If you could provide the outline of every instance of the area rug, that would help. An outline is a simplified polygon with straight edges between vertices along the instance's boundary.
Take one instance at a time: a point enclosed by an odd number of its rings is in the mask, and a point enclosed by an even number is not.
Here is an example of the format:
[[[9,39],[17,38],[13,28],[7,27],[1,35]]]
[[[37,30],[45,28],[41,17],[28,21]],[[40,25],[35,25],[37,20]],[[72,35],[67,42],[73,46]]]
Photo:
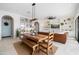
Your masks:
[[[32,51],[33,50],[21,41],[17,41],[19,42],[16,42],[13,44],[17,54],[20,55],[31,55]],[[48,55],[54,55],[58,48],[56,46],[52,46],[54,47],[54,51]],[[35,54],[36,55],[47,55],[42,52],[40,52]]]

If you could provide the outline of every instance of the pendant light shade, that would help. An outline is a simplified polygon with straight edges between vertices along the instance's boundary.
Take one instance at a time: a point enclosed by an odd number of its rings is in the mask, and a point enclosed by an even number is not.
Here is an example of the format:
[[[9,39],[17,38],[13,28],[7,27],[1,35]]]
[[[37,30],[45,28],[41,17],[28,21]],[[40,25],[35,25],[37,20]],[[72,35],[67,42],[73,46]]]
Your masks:
[[[36,3],[32,3],[32,17],[31,22],[37,20],[36,16],[35,18],[35,14],[36,12],[35,11],[36,7],[35,9],[36,5],[35,7]]]
[[[33,3],[32,6],[35,6],[36,4],[37,3]]]

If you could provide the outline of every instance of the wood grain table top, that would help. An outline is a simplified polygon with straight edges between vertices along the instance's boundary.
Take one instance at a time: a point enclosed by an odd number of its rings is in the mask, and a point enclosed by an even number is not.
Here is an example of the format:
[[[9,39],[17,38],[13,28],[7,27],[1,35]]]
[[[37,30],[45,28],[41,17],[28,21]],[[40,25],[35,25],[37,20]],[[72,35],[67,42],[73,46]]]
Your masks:
[[[49,37],[46,35],[41,34],[35,35],[33,35],[26,33],[27,34],[23,34],[26,38],[37,42],[40,42],[46,39],[47,38]]]

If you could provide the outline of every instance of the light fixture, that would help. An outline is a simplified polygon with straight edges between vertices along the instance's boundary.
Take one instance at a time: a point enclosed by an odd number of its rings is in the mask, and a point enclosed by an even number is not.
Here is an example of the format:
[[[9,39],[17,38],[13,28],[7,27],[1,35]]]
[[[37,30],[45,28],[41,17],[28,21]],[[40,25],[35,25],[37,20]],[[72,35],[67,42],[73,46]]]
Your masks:
[[[33,3],[32,6],[35,6],[36,4],[37,3]]]
[[[32,21],[34,19],[35,21],[35,7],[36,3],[32,3]]]

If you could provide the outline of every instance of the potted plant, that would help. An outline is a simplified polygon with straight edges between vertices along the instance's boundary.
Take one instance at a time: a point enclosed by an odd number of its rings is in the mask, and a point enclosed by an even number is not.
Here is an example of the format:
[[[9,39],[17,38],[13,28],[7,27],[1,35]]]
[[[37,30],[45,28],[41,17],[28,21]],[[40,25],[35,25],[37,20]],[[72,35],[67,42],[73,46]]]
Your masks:
[[[16,37],[19,37],[20,33],[20,32],[17,28],[16,33]]]

